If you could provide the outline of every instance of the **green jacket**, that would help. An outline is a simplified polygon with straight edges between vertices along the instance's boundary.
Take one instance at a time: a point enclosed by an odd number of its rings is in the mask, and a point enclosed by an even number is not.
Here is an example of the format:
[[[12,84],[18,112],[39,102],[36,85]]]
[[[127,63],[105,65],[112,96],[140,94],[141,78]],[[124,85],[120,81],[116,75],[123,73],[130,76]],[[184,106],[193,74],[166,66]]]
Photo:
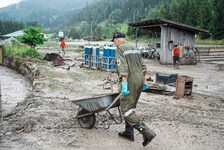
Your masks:
[[[130,45],[125,42],[121,44],[117,47],[116,55],[117,63],[117,70],[119,79],[121,79],[122,76],[126,76],[127,78],[131,75],[129,74],[139,73],[143,73],[143,77],[146,73],[147,71],[147,69],[142,59],[142,57],[139,51],[134,47]]]

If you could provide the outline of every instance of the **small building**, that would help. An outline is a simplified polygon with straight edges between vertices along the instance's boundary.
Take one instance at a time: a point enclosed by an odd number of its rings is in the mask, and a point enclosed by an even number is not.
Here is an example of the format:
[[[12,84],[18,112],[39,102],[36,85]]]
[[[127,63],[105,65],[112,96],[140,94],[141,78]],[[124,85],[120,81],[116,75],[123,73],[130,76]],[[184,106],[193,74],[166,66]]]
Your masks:
[[[137,29],[142,29],[159,33],[160,37],[160,62],[164,64],[169,64],[173,62],[172,54],[172,50],[173,46],[177,44],[181,44],[183,48],[186,47],[190,47],[188,46],[194,47],[195,45],[195,35],[200,33],[204,33],[208,34],[210,32],[207,30],[198,28],[181,23],[178,22],[165,19],[150,19],[152,20],[147,20],[136,22],[132,22],[127,24],[130,26],[136,28],[136,39],[138,39],[137,35],[139,30]],[[137,46],[137,41],[136,44]]]
[[[8,38],[15,37],[13,38],[24,35],[25,33],[21,30],[17,31],[1,36],[4,38]]]

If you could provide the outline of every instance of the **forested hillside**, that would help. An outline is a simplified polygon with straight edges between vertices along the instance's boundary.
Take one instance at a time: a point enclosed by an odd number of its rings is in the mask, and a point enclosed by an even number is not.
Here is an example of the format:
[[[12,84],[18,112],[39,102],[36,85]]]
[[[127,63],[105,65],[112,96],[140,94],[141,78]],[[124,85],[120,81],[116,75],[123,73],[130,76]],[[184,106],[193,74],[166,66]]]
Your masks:
[[[88,5],[80,11],[71,15],[68,23],[72,24],[76,24],[82,21],[86,21],[91,22],[93,21],[98,23],[106,19],[108,19],[109,23],[115,24],[117,23],[121,23],[140,20],[144,19],[147,17],[149,9],[154,8],[163,4],[169,5],[171,0],[98,0],[98,2],[93,4],[94,5]]]
[[[94,4],[88,5],[84,8],[78,12],[73,12],[69,17],[64,20],[66,28],[70,28],[71,29],[68,34],[74,38],[80,38],[87,35],[93,35],[99,38],[98,39],[110,37],[114,31],[119,30],[128,31],[122,28],[127,28],[127,22],[137,21],[147,18],[149,9],[154,8],[159,5],[164,4],[170,5],[170,0],[98,0]],[[123,26],[119,24],[124,24]]]
[[[188,24],[194,26],[202,28],[209,29],[211,33],[212,38],[217,39],[224,38],[224,0],[170,0],[98,0],[98,2],[92,5],[88,5],[80,11],[76,13],[72,13],[66,21],[66,26],[76,26],[81,23],[79,22],[86,21],[88,25],[92,22],[99,23],[106,20],[110,24],[124,23],[136,21],[153,18],[162,18],[169,19]]]
[[[58,22],[61,22],[57,20],[69,12],[78,10],[82,8],[89,2],[94,1],[92,0],[42,0],[24,0],[17,4],[16,4],[3,8],[0,9],[0,20],[10,20],[26,22],[38,22],[41,26],[46,27],[58,26]]]
[[[13,32],[14,31],[20,30],[24,28],[24,24],[22,22],[12,21],[1,21],[0,19],[0,35],[2,35]]]
[[[52,32],[56,33],[60,30],[64,31],[66,35],[76,38],[81,38],[92,35],[96,36],[100,39],[111,35],[115,30],[121,30],[127,33],[127,23],[137,21],[154,18],[163,18],[176,21],[197,27],[210,30],[212,39],[224,39],[224,0],[151,0],[66,0],[62,1],[56,0],[26,0],[17,5],[13,5],[8,8],[0,9],[0,20],[5,20],[22,21],[23,23],[30,22],[35,22],[44,28],[48,28],[47,32]]]

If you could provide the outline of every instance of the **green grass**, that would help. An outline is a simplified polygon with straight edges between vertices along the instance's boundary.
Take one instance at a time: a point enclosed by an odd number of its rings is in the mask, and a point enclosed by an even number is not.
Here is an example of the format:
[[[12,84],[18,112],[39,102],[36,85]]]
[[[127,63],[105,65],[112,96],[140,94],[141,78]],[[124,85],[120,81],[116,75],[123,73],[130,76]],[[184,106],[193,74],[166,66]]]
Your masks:
[[[31,57],[35,58],[42,59],[43,56],[37,51],[33,49],[31,49],[31,48],[24,45],[22,45],[18,43],[14,43],[10,45],[4,45],[4,47],[6,55],[14,57],[18,56],[23,58],[27,57]]]
[[[195,42],[197,43],[195,44],[202,44],[215,45],[224,45],[224,39],[220,40],[204,39],[196,38]]]

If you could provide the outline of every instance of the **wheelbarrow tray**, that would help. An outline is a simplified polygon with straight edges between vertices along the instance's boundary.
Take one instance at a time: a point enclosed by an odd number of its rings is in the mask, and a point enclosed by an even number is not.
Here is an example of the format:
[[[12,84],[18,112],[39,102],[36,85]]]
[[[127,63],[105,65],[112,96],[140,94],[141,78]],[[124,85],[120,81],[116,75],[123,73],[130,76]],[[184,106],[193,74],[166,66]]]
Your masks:
[[[93,113],[96,112],[106,109],[114,100],[118,97],[119,93],[110,93],[108,94],[104,94],[93,96],[95,97],[81,99],[77,100],[73,100],[72,102],[86,110]],[[118,100],[111,108],[118,107],[120,104]]]

